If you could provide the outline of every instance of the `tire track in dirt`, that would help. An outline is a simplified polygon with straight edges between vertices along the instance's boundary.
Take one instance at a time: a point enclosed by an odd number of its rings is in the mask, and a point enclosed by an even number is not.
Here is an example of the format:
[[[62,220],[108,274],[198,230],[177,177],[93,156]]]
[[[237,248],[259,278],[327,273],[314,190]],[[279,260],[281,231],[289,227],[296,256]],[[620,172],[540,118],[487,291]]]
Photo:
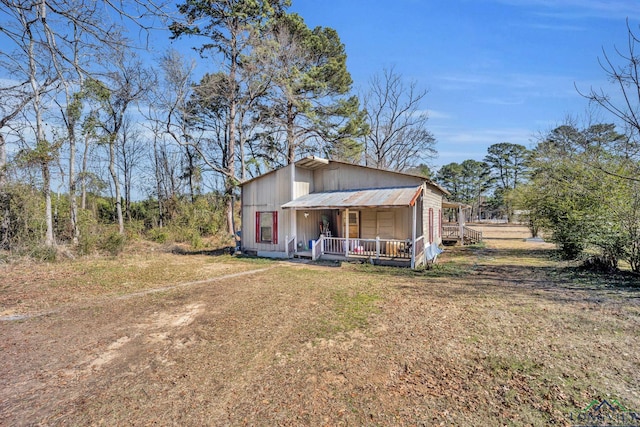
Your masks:
[[[179,289],[186,291],[195,297],[186,304],[165,308],[148,314],[129,325],[113,326],[117,333],[106,335],[98,329],[83,333],[91,341],[60,357],[51,364],[38,365],[22,364],[19,375],[14,376],[7,385],[6,393],[0,391],[0,425],[12,418],[19,425],[28,420],[45,420],[45,424],[65,423],[65,419],[79,402],[90,399],[96,386],[104,387],[117,377],[121,379],[129,375],[139,375],[154,366],[169,365],[174,363],[166,356],[196,343],[192,337],[184,338],[188,328],[198,316],[208,311],[206,301],[201,299],[204,292],[211,295],[207,287],[198,286],[218,282],[237,282],[236,279],[266,272],[280,266],[276,264],[268,267],[203,280],[186,282],[119,296],[105,297],[83,304],[69,304],[44,313],[39,313],[23,319],[41,317],[51,313],[55,316],[45,318],[47,323],[62,324],[87,309],[95,308],[99,311],[120,301],[130,301],[137,297]],[[53,340],[49,349],[42,353],[55,352],[54,348],[69,344]],[[131,355],[147,354],[137,363],[131,363]],[[223,297],[221,306],[216,307],[216,312],[228,304]],[[20,326],[21,322],[11,322],[12,326]],[[68,342],[76,340],[74,335]],[[221,296],[228,292],[222,290]],[[24,404],[29,400],[33,404]]]
[[[246,271],[196,281],[192,281],[156,288],[152,288],[141,291],[129,293],[124,295],[102,297],[91,300],[91,304],[85,304],[87,302],[70,304],[61,306],[55,309],[32,313],[18,313],[0,317],[0,322],[21,321],[53,314],[60,313],[61,311],[82,306],[89,307],[103,304],[108,301],[119,300],[125,300],[157,293],[221,281],[264,272],[277,267],[279,265],[275,265],[265,268]]]

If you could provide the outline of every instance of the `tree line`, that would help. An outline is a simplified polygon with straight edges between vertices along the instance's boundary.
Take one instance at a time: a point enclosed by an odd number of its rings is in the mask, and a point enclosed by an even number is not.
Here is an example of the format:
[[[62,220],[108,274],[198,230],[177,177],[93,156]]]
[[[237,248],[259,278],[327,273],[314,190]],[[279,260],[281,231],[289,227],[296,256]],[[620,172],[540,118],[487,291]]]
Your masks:
[[[484,159],[444,165],[433,175],[427,165],[435,156],[435,139],[427,125],[428,117],[422,105],[428,93],[390,68],[378,72],[361,93],[355,93],[344,46],[334,28],[307,26],[302,16],[289,12],[289,0],[186,0],[178,4],[131,0],[121,2],[72,0],[0,0],[0,208],[0,249],[16,251],[67,244],[84,253],[99,247],[112,251],[122,247],[125,236],[142,233],[157,241],[178,240],[201,246],[203,236],[221,233],[229,237],[236,231],[238,184],[248,179],[311,154],[386,169],[429,175],[451,191],[451,199],[471,205],[473,219],[492,214],[512,220],[516,212],[523,214],[535,236],[540,229],[553,239],[565,258],[586,258],[601,268],[616,268],[621,259],[640,272],[640,146],[638,57],[634,51],[638,39],[630,28],[628,50],[600,60],[605,75],[618,86],[614,94],[591,89],[582,95],[612,120],[570,120],[538,137],[531,148],[505,141],[490,146]],[[196,58],[167,47],[155,62],[145,60],[158,37],[193,47]]]
[[[0,245],[5,250],[42,243],[46,247],[67,242],[77,246],[92,238],[98,225],[115,225],[108,237],[119,243],[128,229],[142,228],[161,236],[159,230],[183,221],[187,211],[208,210],[216,220],[204,228],[232,235],[236,227],[234,215],[239,183],[310,154],[396,170],[406,169],[433,158],[435,139],[426,127],[427,115],[421,105],[427,93],[389,68],[371,78],[369,89],[355,95],[347,68],[345,47],[334,29],[327,27],[308,28],[302,17],[289,11],[289,0],[223,0],[208,2],[188,0],[178,4],[137,1],[1,0],[0,19],[0,76]],[[167,48],[156,62],[143,61],[158,36],[194,47],[195,57]],[[217,216],[223,210],[224,222]]]

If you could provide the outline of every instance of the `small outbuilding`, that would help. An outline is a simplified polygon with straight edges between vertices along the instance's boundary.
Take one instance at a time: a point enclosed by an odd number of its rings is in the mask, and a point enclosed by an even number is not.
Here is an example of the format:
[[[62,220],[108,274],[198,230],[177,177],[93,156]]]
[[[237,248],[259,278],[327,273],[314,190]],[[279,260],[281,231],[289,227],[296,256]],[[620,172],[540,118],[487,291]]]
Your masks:
[[[314,259],[340,259],[361,258],[379,264],[404,265],[414,268],[427,262],[428,246],[438,246],[442,241],[442,198],[449,194],[444,188],[421,176],[377,169],[310,156],[289,165],[262,175],[241,184],[242,234],[241,248],[244,253],[274,258],[307,257]]]

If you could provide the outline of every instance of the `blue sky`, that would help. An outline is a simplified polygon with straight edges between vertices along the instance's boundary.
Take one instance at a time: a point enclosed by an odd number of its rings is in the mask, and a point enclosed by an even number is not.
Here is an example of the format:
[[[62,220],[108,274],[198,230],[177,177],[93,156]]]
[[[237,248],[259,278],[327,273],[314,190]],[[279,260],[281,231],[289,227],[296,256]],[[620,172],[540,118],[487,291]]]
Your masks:
[[[611,54],[615,46],[624,50],[627,46],[626,17],[637,31],[640,18],[640,1],[631,0],[364,0],[293,0],[291,11],[299,13],[310,27],[327,26],[336,29],[348,52],[348,67],[354,80],[354,88],[364,88],[371,76],[391,66],[406,79],[415,81],[429,92],[422,107],[430,112],[430,129],[436,137],[439,156],[432,164],[438,166],[471,158],[482,160],[489,145],[501,142],[512,142],[530,147],[538,134],[552,129],[569,115],[584,116],[589,103],[577,93],[574,85],[586,91],[591,87],[608,89],[606,77],[598,62],[603,48]],[[601,120],[612,120],[603,115]]]
[[[325,26],[336,29],[347,49],[349,70],[354,80],[354,91],[363,90],[372,76],[391,66],[408,81],[415,80],[419,86],[429,91],[422,108],[430,113],[429,128],[436,138],[439,156],[431,164],[436,167],[452,162],[461,162],[466,159],[483,160],[489,145],[502,142],[511,142],[531,147],[538,135],[557,127],[568,115],[583,116],[589,104],[575,89],[603,88],[614,95],[598,62],[604,49],[616,59],[615,46],[624,51],[627,47],[626,18],[640,36],[640,0],[308,0],[292,0],[291,11],[299,13],[310,27]],[[169,42],[167,31],[160,31],[150,36],[150,47],[154,53],[139,53],[150,62],[170,46],[199,62],[197,73],[213,71],[210,64],[188,48],[201,41],[185,39]],[[603,115],[598,120],[612,121],[611,117]]]

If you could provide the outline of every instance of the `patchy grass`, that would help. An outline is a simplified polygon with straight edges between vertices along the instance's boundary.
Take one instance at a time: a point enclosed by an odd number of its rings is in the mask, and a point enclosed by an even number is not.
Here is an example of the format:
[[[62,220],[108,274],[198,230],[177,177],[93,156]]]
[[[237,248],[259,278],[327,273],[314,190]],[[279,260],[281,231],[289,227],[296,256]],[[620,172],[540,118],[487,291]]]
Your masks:
[[[365,265],[311,265],[198,254],[139,254],[133,259],[97,260],[92,264],[12,266],[1,280],[0,294],[22,308],[39,300],[57,310],[46,316],[2,323],[0,333],[3,364],[0,370],[0,420],[9,425],[119,425],[123,424],[228,425],[535,425],[573,425],[571,418],[595,400],[614,399],[631,410],[640,411],[639,354],[636,349],[640,333],[640,297],[631,277],[587,274],[555,259],[553,245],[523,242],[521,229],[510,239],[509,228],[502,225],[484,247],[448,248],[432,269],[422,271]],[[161,286],[176,282],[193,284],[166,289]],[[203,277],[226,277],[222,280],[196,282]],[[82,284],[81,277],[90,277],[96,284]],[[238,277],[235,272],[260,271]],[[162,292],[138,293],[155,288]]]
[[[380,299],[379,296],[370,293],[360,292],[351,293],[343,290],[338,290],[332,296],[332,310],[326,318],[320,321],[320,337],[331,337],[336,334],[350,332],[356,329],[363,329],[367,327],[369,323],[369,317],[373,314],[379,312],[376,302]]]
[[[81,258],[77,260],[68,260],[48,265],[26,262],[0,265],[0,317],[7,314],[24,313],[49,309],[60,304],[88,300],[101,296],[117,296],[180,283],[207,279],[272,265],[273,261],[234,258],[228,255],[215,256],[194,254],[177,256],[171,253],[159,252],[144,252],[123,255],[113,258]]]

